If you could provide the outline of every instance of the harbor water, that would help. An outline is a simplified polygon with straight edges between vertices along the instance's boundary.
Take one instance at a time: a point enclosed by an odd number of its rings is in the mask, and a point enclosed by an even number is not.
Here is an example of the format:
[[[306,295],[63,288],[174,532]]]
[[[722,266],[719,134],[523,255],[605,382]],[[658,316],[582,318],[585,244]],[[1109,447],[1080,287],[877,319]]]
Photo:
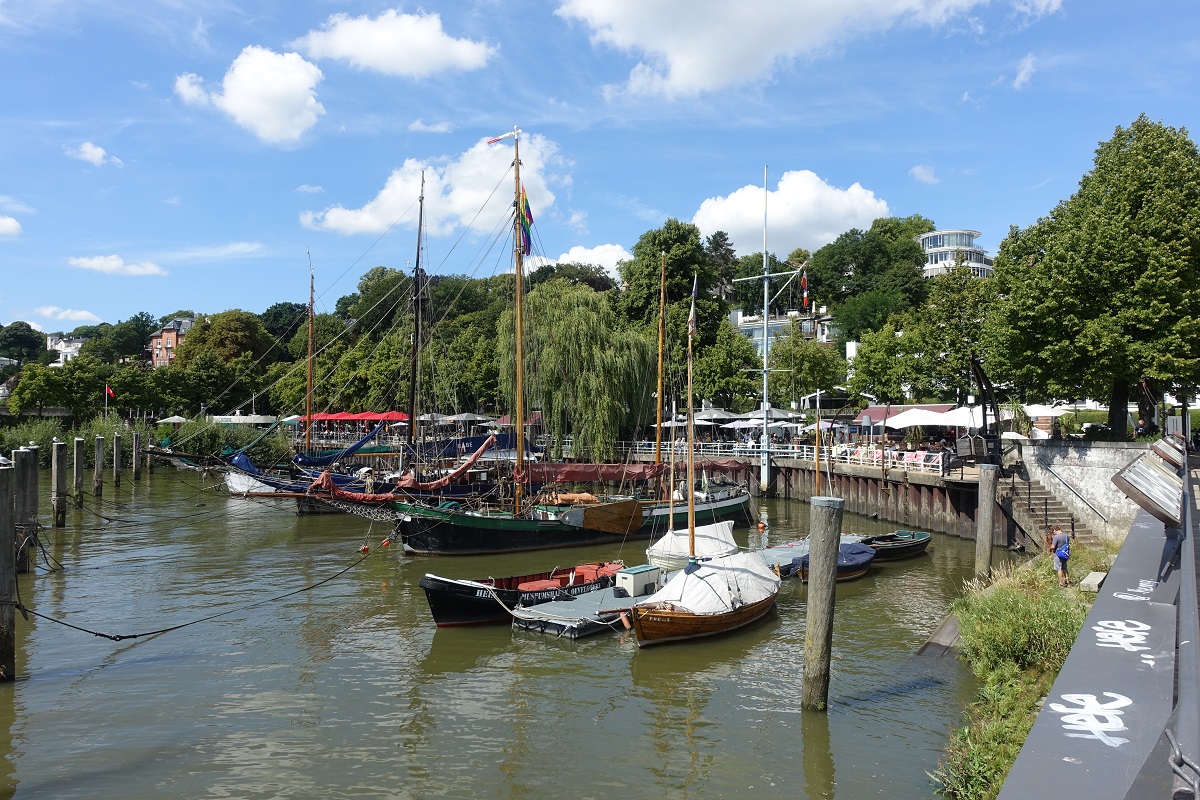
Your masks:
[[[593,559],[644,563],[645,540],[614,548],[587,548],[491,557],[417,558],[381,544],[389,526],[345,515],[297,516],[290,502],[230,498],[215,476],[160,468],[69,511],[67,529],[43,531],[49,561],[19,580],[20,601],[50,619],[17,617],[17,681],[0,686],[1,796],[20,798],[610,798],[932,798],[931,772],[976,687],[966,667],[952,656],[926,659],[913,654],[940,622],[974,566],[974,543],[936,534],[927,556],[874,566],[866,578],[838,586],[829,713],[799,711],[805,622],[805,586],[785,582],[775,613],[762,623],[727,636],[642,650],[624,631],[571,642],[499,626],[435,630],[418,579],[427,572],[462,577],[502,576]],[[767,542],[779,544],[806,534],[809,506],[795,501],[753,501],[768,521]],[[887,533],[890,524],[846,514],[843,533]],[[759,532],[739,529],[742,544],[761,544]],[[43,524],[49,521],[47,480],[41,495]],[[89,632],[136,637],[110,640]]]

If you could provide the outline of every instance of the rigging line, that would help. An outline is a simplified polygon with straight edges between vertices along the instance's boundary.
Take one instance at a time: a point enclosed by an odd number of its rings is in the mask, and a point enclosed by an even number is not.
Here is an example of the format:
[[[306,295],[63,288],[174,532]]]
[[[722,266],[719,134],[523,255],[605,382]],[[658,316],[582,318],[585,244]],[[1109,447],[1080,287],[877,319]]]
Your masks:
[[[330,284],[330,288],[336,285],[380,243],[409,213],[418,204],[419,199],[411,202],[409,206],[397,217],[388,226],[367,248],[363,253],[347,266],[345,270]],[[319,296],[324,303],[324,292]]]
[[[152,631],[133,634],[110,634],[82,627],[41,613],[25,606],[20,597],[19,588],[17,598],[13,604],[27,619],[29,614],[65,627],[116,642],[155,636],[213,620],[240,611],[249,610],[315,589],[340,577],[356,567],[380,549],[378,545],[341,570],[317,582],[304,587],[286,592],[277,596],[230,609],[177,625]]]
[[[509,169],[504,172],[487,197],[477,210],[469,223],[464,227],[462,232],[458,238],[454,241],[449,250],[438,265],[439,268],[445,265],[455,250],[472,228],[484,209],[489,205],[501,185],[505,183],[508,175],[511,171],[512,167],[510,163]],[[508,224],[509,229],[512,229],[511,220]]]

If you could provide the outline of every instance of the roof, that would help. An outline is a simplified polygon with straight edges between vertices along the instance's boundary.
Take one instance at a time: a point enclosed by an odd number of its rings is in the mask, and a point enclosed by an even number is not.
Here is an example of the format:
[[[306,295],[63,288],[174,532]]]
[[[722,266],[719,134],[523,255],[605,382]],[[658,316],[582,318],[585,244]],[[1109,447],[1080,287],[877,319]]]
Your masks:
[[[860,424],[865,416],[869,416],[874,424],[878,424],[909,409],[919,409],[932,411],[936,413],[941,413],[951,410],[956,407],[954,403],[942,403],[938,404],[907,404],[885,405],[872,405],[860,411],[853,421],[854,424]]]

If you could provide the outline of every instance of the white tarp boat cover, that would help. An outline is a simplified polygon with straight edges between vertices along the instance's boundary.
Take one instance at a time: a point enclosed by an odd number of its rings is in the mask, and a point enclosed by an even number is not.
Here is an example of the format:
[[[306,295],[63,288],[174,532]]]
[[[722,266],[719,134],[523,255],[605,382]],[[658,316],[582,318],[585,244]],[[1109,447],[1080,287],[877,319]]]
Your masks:
[[[686,570],[680,570],[657,592],[638,603],[636,607],[650,607],[665,603],[697,615],[726,613],[742,606],[760,601],[777,593],[781,582],[758,554],[746,552],[698,562],[698,568],[689,574]]]
[[[647,556],[650,563],[668,572],[682,569],[689,557],[689,541],[688,532],[686,528],[680,530],[669,530],[646,550]],[[734,554],[739,548],[733,537],[734,522],[730,520],[702,526],[695,526],[695,553],[697,558],[710,558]]]

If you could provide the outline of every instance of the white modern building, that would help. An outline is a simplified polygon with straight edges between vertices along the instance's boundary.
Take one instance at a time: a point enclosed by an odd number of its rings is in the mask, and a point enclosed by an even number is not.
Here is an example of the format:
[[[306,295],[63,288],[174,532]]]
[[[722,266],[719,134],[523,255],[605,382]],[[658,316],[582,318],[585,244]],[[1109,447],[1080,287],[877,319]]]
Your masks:
[[[82,345],[88,340],[77,337],[65,337],[58,335],[52,334],[46,336],[46,349],[58,351],[58,359],[49,365],[53,367],[60,367],[79,355]]]
[[[982,234],[977,231],[961,229],[948,229],[935,231],[915,237],[925,253],[924,277],[927,279],[944,273],[960,259],[970,268],[976,277],[988,277],[992,274],[993,261],[983,248],[977,246],[974,240]]]
[[[785,315],[771,315],[767,321],[767,329],[771,338],[790,333],[793,323],[797,324],[804,338],[831,345],[837,340],[832,316],[828,314],[825,306],[816,308],[816,313],[805,313],[798,311],[788,311]],[[741,309],[734,309],[730,314],[730,319],[742,334],[749,338],[756,348],[760,360],[763,352],[763,338],[764,328],[762,314],[750,315],[743,313]]]

